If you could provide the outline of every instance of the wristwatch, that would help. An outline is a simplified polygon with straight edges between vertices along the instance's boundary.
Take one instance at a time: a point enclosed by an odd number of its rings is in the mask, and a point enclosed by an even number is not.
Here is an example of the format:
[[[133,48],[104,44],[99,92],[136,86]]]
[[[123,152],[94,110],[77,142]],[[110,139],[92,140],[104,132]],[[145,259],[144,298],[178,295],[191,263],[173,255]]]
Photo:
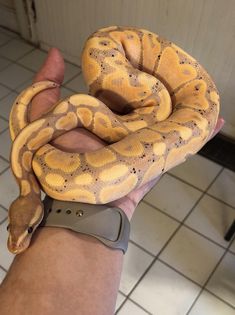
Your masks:
[[[122,209],[105,205],[98,205],[75,202],[55,200],[47,196],[43,199],[45,215],[39,227],[61,227],[70,229],[74,231],[95,237],[108,247],[115,249],[121,249],[125,253],[127,250],[130,232],[130,223],[128,218]]]

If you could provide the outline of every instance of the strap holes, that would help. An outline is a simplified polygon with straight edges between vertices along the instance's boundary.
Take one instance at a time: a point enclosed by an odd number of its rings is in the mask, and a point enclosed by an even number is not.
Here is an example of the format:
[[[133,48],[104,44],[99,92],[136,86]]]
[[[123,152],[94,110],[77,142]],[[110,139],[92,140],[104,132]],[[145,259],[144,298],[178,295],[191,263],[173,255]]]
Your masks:
[[[60,213],[61,211],[61,209],[57,209],[56,212],[56,213]]]
[[[67,210],[66,211],[67,214],[71,214],[72,211],[69,209]]]

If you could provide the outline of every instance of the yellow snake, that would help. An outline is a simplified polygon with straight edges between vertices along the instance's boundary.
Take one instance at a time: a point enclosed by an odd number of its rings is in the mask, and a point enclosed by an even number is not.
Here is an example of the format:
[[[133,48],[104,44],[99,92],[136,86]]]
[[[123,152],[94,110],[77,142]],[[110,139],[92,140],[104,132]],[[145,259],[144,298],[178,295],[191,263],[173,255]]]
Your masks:
[[[105,204],[122,197],[175,166],[185,161],[186,157],[196,153],[207,142],[215,127],[219,111],[219,96],[215,85],[209,75],[195,59],[173,43],[147,30],[128,27],[111,26],[97,31],[88,38],[82,53],[82,71],[91,95],[79,94],[73,95],[57,103],[51,111],[32,123],[28,122],[28,105],[35,94],[45,89],[56,87],[55,83],[48,81],[36,83],[22,92],[14,102],[10,116],[10,131],[13,142],[11,154],[11,167],[20,188],[20,195],[11,205],[9,211],[9,232],[8,247],[10,251],[17,254],[25,250],[29,245],[33,233],[42,220],[44,212],[40,196],[40,188],[55,199],[76,201],[93,204]],[[70,153],[61,151],[48,143],[75,127],[84,127],[107,142],[107,146],[97,150],[85,153]]]

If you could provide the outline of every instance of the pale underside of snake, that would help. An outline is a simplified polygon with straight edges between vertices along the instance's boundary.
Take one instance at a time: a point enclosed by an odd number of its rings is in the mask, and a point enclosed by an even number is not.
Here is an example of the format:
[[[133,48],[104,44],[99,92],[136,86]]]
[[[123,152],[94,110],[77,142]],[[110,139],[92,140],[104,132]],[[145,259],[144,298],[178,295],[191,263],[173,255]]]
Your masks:
[[[82,53],[82,68],[84,77],[89,89],[89,95],[81,94],[73,95],[57,103],[50,112],[32,123],[28,122],[28,105],[33,97],[42,90],[55,87],[55,83],[48,81],[36,83],[22,92],[14,102],[10,116],[10,131],[13,142],[11,154],[11,168],[20,188],[20,195],[11,205],[9,211],[9,229],[8,249],[14,253],[20,253],[28,247],[33,233],[42,220],[44,212],[40,194],[42,188],[51,197],[59,200],[76,201],[93,204],[104,204],[120,198],[182,162],[190,155],[195,154],[207,142],[215,127],[219,112],[219,96],[215,85],[210,77],[198,62],[175,44],[147,30],[125,27],[112,26],[97,31],[88,38]],[[98,150],[85,153],[64,152],[49,144],[52,140],[76,127],[84,127],[105,141],[108,145]]]

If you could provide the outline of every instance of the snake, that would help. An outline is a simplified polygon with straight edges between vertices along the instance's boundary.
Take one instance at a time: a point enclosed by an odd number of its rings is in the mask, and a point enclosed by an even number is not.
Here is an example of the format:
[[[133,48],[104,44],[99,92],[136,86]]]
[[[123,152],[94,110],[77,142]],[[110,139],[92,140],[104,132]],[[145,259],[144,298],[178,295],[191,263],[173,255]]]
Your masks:
[[[99,29],[88,37],[82,50],[81,61],[82,72],[89,90],[88,94],[77,93],[60,100],[46,113],[39,119],[29,122],[29,109],[32,98],[41,91],[55,88],[58,84],[48,80],[34,83],[19,94],[14,102],[10,113],[9,126],[12,143],[10,158],[12,171],[19,187],[19,195],[10,205],[8,219],[8,250],[15,254],[19,254],[28,248],[33,234],[44,217],[44,211],[41,199],[41,190],[54,199],[94,204],[107,204],[124,196],[183,162],[190,156],[197,153],[209,140],[216,125],[220,107],[219,94],[214,82],[205,69],[189,54],[172,42],[150,31],[136,27],[110,26]],[[52,145],[50,141],[75,128],[85,128],[106,142],[105,146],[96,150],[81,153],[66,152]]]

